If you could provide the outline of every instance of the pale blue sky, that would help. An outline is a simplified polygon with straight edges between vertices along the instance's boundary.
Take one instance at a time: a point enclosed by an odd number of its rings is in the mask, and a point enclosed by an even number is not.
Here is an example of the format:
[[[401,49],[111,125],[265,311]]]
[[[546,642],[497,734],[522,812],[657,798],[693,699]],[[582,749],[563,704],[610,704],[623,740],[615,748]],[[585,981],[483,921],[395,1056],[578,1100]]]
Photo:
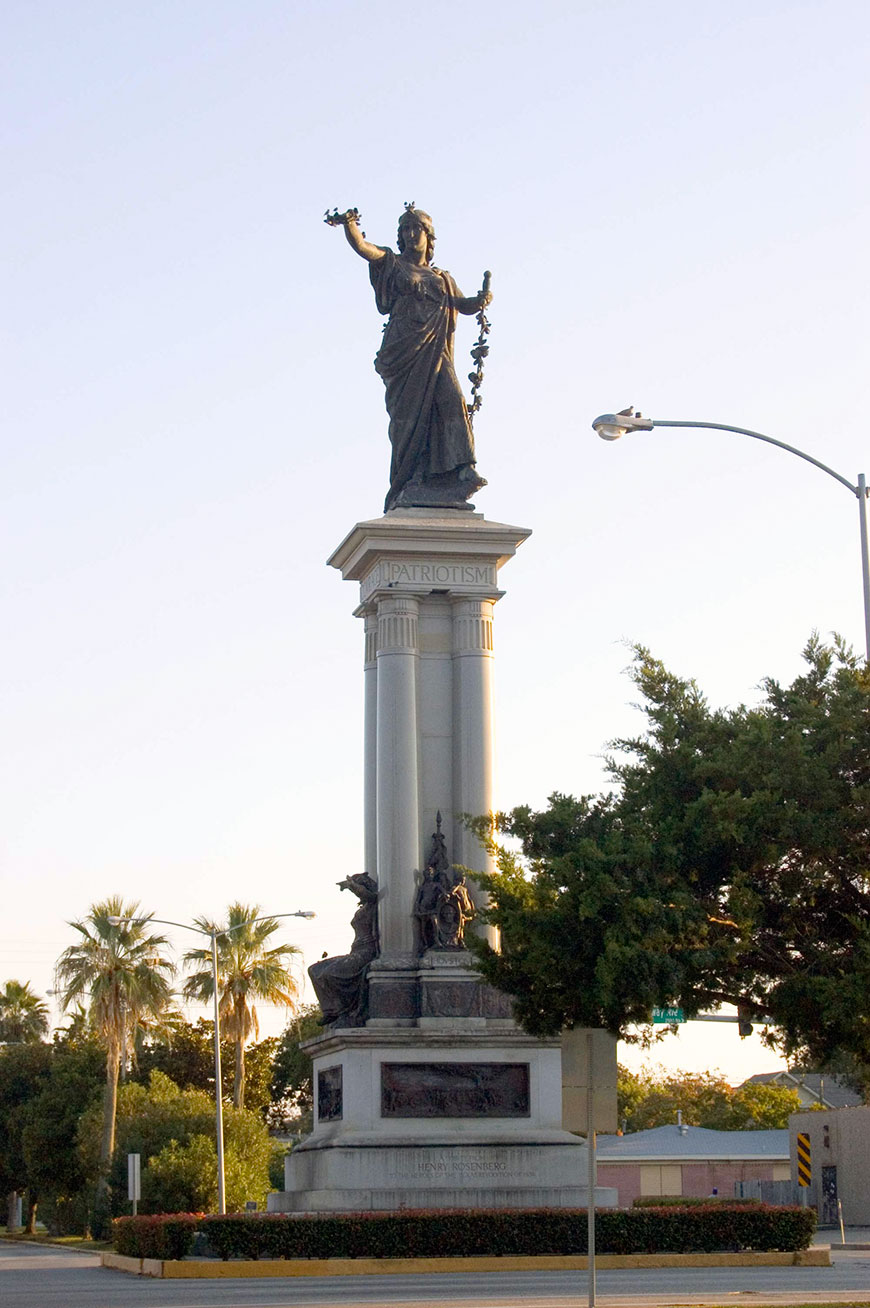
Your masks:
[[[310,960],[347,947],[349,910],[333,883],[361,866],[361,625],[351,617],[356,595],[323,562],[354,522],[380,513],[389,461],[382,387],[371,366],[381,328],[364,266],[321,218],[327,206],[359,206],[369,238],[389,244],[406,199],[434,216],[438,260],[469,294],[493,270],[492,346],[476,428],[484,514],[535,532],[505,573],[496,624],[499,796],[502,807],[600,787],[605,742],[636,727],[624,641],[639,640],[723,704],[752,698],[763,674],[791,678],[813,627],[863,643],[856,502],[839,485],[794,457],[738,436],[661,431],[605,446],[589,428],[597,413],[632,403],[656,417],[710,419],[755,428],[808,450],[851,478],[870,469],[865,415],[870,11],[859,0],[515,3],[368,4],[44,2],[7,0],[1,21],[4,302],[2,778],[0,973],[49,988],[53,960],[71,938],[65,922],[116,891],[171,919],[218,913],[236,895],[274,911],[311,906],[319,918],[288,930]],[[672,1047],[671,1060],[742,1075],[777,1063],[728,1028],[696,1028]],[[477,329],[467,321],[457,346],[462,363]]]

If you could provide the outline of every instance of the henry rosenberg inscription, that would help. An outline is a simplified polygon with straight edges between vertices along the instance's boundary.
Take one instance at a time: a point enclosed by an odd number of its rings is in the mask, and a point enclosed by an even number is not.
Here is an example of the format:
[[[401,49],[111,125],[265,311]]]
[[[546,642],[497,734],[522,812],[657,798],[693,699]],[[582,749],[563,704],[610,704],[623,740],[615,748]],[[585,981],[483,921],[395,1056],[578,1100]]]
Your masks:
[[[530,1116],[529,1063],[383,1063],[381,1067],[381,1117],[418,1118],[484,1118],[525,1117]]]

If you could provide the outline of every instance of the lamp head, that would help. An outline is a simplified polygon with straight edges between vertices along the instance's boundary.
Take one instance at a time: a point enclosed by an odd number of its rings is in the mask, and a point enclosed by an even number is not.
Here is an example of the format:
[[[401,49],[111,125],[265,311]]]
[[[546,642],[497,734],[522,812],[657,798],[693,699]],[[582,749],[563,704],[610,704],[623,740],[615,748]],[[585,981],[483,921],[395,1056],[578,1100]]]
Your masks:
[[[125,919],[115,915],[110,915],[107,919],[108,924],[114,927],[120,926]]]
[[[642,430],[652,430],[654,425],[652,420],[644,419],[641,414],[635,414],[632,405],[618,414],[604,414],[595,419],[592,425],[594,429],[602,439],[609,441],[615,441],[628,432]]]
[[[295,915],[301,918],[308,920],[314,919],[316,917],[316,913],[312,911],[298,911]]]

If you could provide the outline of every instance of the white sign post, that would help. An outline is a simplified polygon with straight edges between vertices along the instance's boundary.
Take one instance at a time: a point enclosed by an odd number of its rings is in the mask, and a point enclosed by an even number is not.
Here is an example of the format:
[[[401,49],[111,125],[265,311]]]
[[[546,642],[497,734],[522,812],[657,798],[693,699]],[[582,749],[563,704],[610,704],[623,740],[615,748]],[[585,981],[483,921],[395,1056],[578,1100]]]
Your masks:
[[[141,1196],[141,1157],[139,1153],[128,1153],[128,1198],[132,1203],[132,1210],[133,1216],[137,1216],[137,1204]]]

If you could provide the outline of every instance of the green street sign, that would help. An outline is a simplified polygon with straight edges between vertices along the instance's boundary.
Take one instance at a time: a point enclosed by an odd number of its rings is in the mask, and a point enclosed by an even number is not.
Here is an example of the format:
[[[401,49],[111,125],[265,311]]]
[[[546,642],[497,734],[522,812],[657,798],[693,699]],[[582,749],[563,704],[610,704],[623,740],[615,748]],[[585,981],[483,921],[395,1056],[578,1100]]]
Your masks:
[[[683,1008],[672,1007],[668,1008],[653,1008],[652,1013],[652,1019],[653,1023],[669,1024],[680,1023],[684,1023],[686,1020]]]

